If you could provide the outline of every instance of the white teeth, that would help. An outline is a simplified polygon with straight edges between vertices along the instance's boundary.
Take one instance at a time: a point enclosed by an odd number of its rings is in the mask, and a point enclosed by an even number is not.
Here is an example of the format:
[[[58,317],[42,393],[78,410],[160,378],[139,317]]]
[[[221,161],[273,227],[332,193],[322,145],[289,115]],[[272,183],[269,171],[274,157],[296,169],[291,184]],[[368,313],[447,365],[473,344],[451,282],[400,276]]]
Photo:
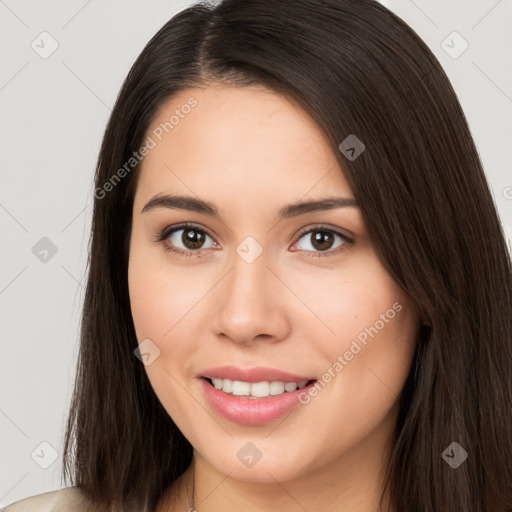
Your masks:
[[[290,392],[295,391],[297,388],[297,383],[293,382],[288,382],[290,383],[286,383],[284,387],[285,391]]]
[[[285,389],[285,383],[283,382],[271,382],[270,385],[270,395],[276,395],[284,393]]]
[[[269,396],[269,392],[270,386],[269,382],[260,382],[258,383],[252,383],[251,386],[251,392],[250,394],[255,397],[265,397]]]
[[[230,393],[236,396],[247,396],[251,398],[260,398],[282,394],[285,392],[292,392],[297,389],[301,389],[305,387],[306,381],[298,382],[266,381],[254,383],[250,383],[241,381],[234,381],[229,379],[211,378],[212,382],[215,388],[221,390],[226,393]]]
[[[236,396],[248,396],[250,393],[251,384],[246,382],[237,381],[233,381],[232,386],[232,394]]]
[[[233,389],[233,381],[229,379],[219,379],[223,381],[221,389],[227,393],[231,393]]]

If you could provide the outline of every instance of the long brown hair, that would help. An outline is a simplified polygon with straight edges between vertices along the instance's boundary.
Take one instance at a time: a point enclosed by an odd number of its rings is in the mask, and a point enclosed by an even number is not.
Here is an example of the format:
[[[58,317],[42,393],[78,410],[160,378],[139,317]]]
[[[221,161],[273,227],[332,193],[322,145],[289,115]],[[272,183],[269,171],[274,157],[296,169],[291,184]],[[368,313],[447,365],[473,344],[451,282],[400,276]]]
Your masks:
[[[125,80],[109,120],[98,159],[87,285],[81,327],[81,344],[63,454],[64,480],[83,489],[101,511],[130,500],[152,511],[164,490],[184,472],[192,460],[192,447],[160,403],[134,350],[138,345],[131,315],[127,279],[133,198],[140,166],[117,173],[141,146],[157,108],[181,90],[214,82],[238,85],[261,84],[297,102],[319,124],[341,165],[359,204],[378,256],[393,278],[411,296],[424,322],[410,374],[400,396],[400,414],[386,480],[397,512],[452,512],[469,511],[502,512],[512,509],[512,273],[510,255],[475,144],[455,92],[435,56],[415,32],[398,17],[374,0],[227,0],[217,3],[201,2],[178,13],[157,32],[138,57]],[[454,470],[441,455],[455,441],[469,454],[466,460]],[[346,158],[338,146],[351,134],[364,143],[366,149],[355,159]]]

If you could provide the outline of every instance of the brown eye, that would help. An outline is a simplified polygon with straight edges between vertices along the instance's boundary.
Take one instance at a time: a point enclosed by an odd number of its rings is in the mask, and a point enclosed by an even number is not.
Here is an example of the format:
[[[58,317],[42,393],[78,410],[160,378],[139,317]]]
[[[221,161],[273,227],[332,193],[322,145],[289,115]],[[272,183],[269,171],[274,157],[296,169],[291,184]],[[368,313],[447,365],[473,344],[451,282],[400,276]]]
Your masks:
[[[181,241],[187,249],[200,249],[205,239],[205,233],[195,228],[186,228],[178,231],[184,231],[181,237]]]
[[[166,228],[158,237],[157,241],[163,242],[166,249],[175,253],[191,255],[194,253],[199,253],[204,249],[209,248],[207,245],[205,248],[205,243],[208,237],[211,241],[210,248],[217,247],[216,243],[213,240],[203,229],[193,225],[181,225],[173,227],[172,229]]]
[[[311,233],[315,236],[311,236],[311,242],[312,246],[321,251],[330,249],[334,241],[334,236],[332,233],[324,231],[316,231]]]
[[[323,252],[326,256],[338,252],[336,249],[344,250],[344,246],[348,245],[353,242],[346,236],[334,230],[321,227],[316,227],[318,228],[311,229],[301,234],[299,240],[309,240],[309,242],[302,245],[299,249],[311,253],[312,256],[324,256]],[[337,237],[340,241],[336,244]],[[297,242],[296,246],[300,244]]]

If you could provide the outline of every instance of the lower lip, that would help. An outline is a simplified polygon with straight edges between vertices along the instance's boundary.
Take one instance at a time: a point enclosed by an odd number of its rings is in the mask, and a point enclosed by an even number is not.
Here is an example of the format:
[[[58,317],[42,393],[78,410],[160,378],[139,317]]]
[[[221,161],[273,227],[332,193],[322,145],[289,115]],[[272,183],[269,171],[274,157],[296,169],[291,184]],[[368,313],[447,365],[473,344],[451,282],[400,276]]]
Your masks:
[[[299,397],[300,393],[307,392],[309,388],[315,384],[315,380],[302,389],[298,389],[294,391],[268,397],[251,399],[244,396],[236,396],[228,394],[216,388],[212,385],[204,378],[200,378],[201,384],[207,399],[214,409],[225,418],[233,422],[244,425],[261,425],[277,419],[291,411],[299,403]]]

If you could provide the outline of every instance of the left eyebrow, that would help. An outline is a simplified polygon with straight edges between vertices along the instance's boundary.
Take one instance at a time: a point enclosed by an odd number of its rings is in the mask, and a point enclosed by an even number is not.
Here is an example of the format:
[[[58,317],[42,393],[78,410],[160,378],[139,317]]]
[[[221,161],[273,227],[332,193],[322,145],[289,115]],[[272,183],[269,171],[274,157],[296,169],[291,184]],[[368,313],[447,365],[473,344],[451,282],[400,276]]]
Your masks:
[[[216,217],[222,219],[215,205],[199,199],[187,196],[175,195],[162,195],[158,194],[152,198],[148,202],[142,209],[141,214],[159,207],[173,209],[192,211]],[[296,217],[307,213],[319,211],[329,210],[337,208],[350,207],[359,208],[356,199],[349,197],[332,197],[312,201],[292,203],[281,208],[278,213],[279,219],[286,219]]]
[[[335,197],[331,198],[327,198],[311,201],[294,203],[281,208],[279,212],[279,219],[285,219],[295,217],[307,213],[319,211],[329,210],[337,208],[350,207],[359,208],[357,202],[354,198],[346,197]]]

